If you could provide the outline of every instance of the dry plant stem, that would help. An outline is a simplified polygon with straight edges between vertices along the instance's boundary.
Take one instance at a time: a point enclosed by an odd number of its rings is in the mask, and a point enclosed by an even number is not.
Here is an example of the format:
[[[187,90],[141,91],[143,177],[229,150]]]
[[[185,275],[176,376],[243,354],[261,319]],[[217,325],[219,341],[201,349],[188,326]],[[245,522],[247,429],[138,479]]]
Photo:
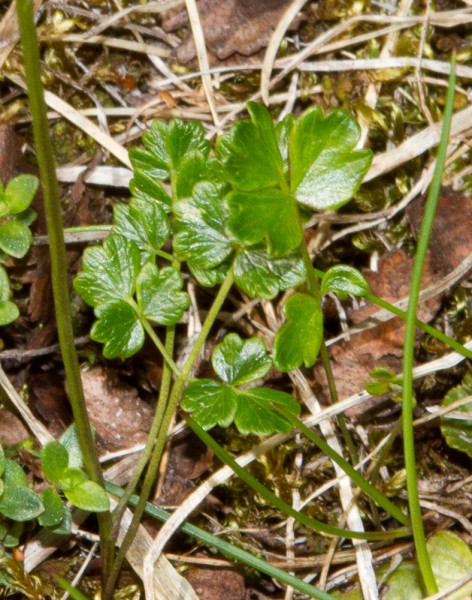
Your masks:
[[[66,252],[64,240],[62,217],[55,168],[55,161],[46,114],[46,107],[41,79],[39,52],[31,0],[19,0],[17,6],[24,60],[25,70],[35,143],[41,175],[48,232],[49,236],[53,294],[59,341],[69,390],[69,396],[85,466],[90,478],[95,482],[103,486],[104,482],[101,468],[95,448],[90,421],[87,412],[80,374],[80,370],[75,347],[69,296]],[[103,569],[102,573],[104,584],[113,559],[114,545],[110,539],[111,525],[111,516],[109,512],[97,514],[99,523]]]
[[[442,131],[435,171],[425,208],[424,216],[422,221],[410,286],[410,299],[407,310],[404,348],[403,371],[403,409],[402,414],[405,464],[407,480],[407,490],[417,558],[424,584],[428,595],[436,594],[438,590],[427,550],[417,483],[415,453],[413,429],[413,371],[416,325],[416,314],[421,286],[421,282],[425,260],[439,196],[443,170],[445,162],[453,110],[455,75],[455,58],[453,55]]]

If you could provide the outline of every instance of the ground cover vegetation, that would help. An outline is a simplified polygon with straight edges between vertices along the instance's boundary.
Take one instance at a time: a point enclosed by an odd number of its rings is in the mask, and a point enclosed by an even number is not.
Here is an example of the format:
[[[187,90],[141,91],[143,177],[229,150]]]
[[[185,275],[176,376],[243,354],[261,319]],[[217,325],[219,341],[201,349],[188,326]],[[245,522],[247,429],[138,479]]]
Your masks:
[[[472,565],[469,490],[472,429],[470,417],[470,299],[466,276],[471,267],[467,108],[461,106],[468,78],[467,9],[437,13],[401,8],[397,20],[406,32],[375,31],[375,8],[294,2],[238,3],[231,39],[217,33],[225,17],[208,2],[186,2],[192,35],[181,42],[168,31],[187,25],[173,13],[162,13],[155,55],[139,36],[150,33],[149,18],[177,4],[126,6],[89,28],[85,23],[107,7],[44,7],[44,26],[35,25],[33,1],[13,2],[0,24],[9,35],[5,59],[22,38],[5,68],[4,85],[27,89],[28,104],[6,96],[4,122],[16,121],[27,109],[32,121],[17,124],[28,141],[31,165],[23,165],[12,126],[1,130],[0,245],[0,322],[7,347],[0,355],[8,373],[33,396],[29,407],[1,369],[5,424],[0,451],[0,575],[4,596],[56,598],[66,590],[72,597],[216,598],[293,598],[381,598],[470,597]],[[122,50],[148,52],[153,66],[169,79],[158,98],[138,110],[125,131],[129,152],[110,134],[104,90],[116,102],[120,95],[108,85],[93,93],[56,70],[67,64],[80,68],[94,56],[88,49],[78,60],[57,47],[65,42],[106,46],[112,39],[99,35],[117,22],[123,26]],[[380,35],[386,37],[381,56],[394,52],[386,93],[381,97],[379,82],[335,77],[314,82],[306,54],[341,41],[357,22],[367,24],[358,61],[376,57]],[[441,82],[421,80],[419,60],[414,83],[408,82],[410,63],[394,62],[413,49],[426,55],[447,42],[430,40],[438,24],[463,27],[463,43],[451,36],[442,60],[423,62],[449,76]],[[164,63],[163,42],[174,46],[179,61],[198,63],[204,98]],[[107,55],[107,78],[131,93],[142,94],[144,71],[134,65],[134,74],[110,67],[117,56]],[[216,94],[208,61],[222,60],[235,54],[228,81]],[[267,46],[259,80],[251,79],[249,63],[239,76],[237,62]],[[76,107],[55,94],[42,89],[57,80],[73,87]],[[87,133],[76,138],[64,121],[50,126],[47,103]],[[100,560],[93,593],[81,581],[95,553]],[[87,165],[55,169],[57,159],[74,156],[79,148]],[[309,40],[291,64],[282,45],[301,38]],[[81,114],[83,92],[93,104],[102,130]],[[58,178],[75,179],[66,208],[61,200]],[[47,557],[65,541],[75,542],[62,553],[62,568]],[[180,112],[178,102],[195,94],[195,111]],[[102,165],[107,151],[129,168]],[[163,114],[141,120],[145,111],[160,104]],[[449,176],[461,192],[440,187]],[[32,326],[37,337],[31,349],[25,339]],[[128,190],[121,199],[108,192],[116,186]],[[126,43],[130,31],[138,36],[138,48]],[[79,39],[68,33],[81,26],[87,33]],[[272,87],[290,88],[279,101]],[[436,97],[426,99],[423,85],[431,85]],[[323,34],[318,23],[339,21]],[[80,243],[80,251],[66,252],[68,243]],[[245,39],[237,30],[251,23]],[[346,101],[358,84],[355,103]],[[393,94],[398,80],[404,97]]]

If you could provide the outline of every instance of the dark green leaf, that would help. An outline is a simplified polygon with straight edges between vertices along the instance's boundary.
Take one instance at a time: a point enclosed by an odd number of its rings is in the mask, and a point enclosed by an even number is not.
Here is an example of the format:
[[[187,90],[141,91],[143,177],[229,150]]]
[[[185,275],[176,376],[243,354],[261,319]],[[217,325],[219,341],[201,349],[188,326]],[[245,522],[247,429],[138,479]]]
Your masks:
[[[267,374],[271,367],[272,363],[271,358],[267,355],[267,351],[264,343],[261,339],[254,337],[247,340],[242,340],[235,332],[227,335],[221,343],[215,346],[212,355],[212,364],[215,371],[220,378],[225,382],[235,386],[243,385],[262,378]]]
[[[470,415],[472,411],[472,401],[454,409],[453,414],[446,414],[440,418],[441,431],[447,442],[450,447],[464,452],[470,457],[472,457],[472,419]],[[468,372],[460,385],[455,387],[450,390],[443,400],[442,407],[446,407],[457,401],[472,395],[472,372]]]
[[[33,491],[23,486],[5,486],[4,493],[0,499],[0,513],[10,519],[17,521],[28,521],[39,516],[44,510],[41,500]]]
[[[174,200],[184,198],[191,196],[195,185],[208,179],[209,173],[208,169],[209,163],[209,159],[200,152],[196,151],[192,151],[185,155],[180,162],[178,170],[176,170],[174,179],[176,183],[173,185],[174,191]]]
[[[171,230],[168,218],[162,207],[152,201],[139,200],[135,198],[127,205],[116,205],[114,208],[114,224],[112,232],[121,235],[129,240],[133,240],[144,254],[143,261],[144,262],[159,251],[171,234]]]
[[[120,299],[131,298],[134,292],[136,278],[140,268],[140,254],[139,249],[135,242],[127,239],[120,235],[114,235],[109,237],[104,241],[103,246],[96,246],[86,249],[83,256],[83,271],[75,278],[74,286],[85,302],[94,307],[100,304]]]
[[[7,214],[17,214],[26,210],[32,202],[39,186],[39,182],[38,178],[32,175],[22,174],[10,180],[4,192],[0,191],[0,216],[4,216]]]
[[[84,481],[64,491],[67,498],[73,505],[83,510],[94,512],[104,512],[110,510],[110,505],[108,497],[104,489],[96,483],[91,481]]]
[[[356,296],[363,296],[369,292],[369,285],[361,273],[353,267],[341,264],[331,267],[323,276],[321,284],[321,295],[325,294],[332,291],[338,295],[340,299],[346,299],[349,294]]]
[[[189,261],[188,266],[190,271],[201,286],[208,287],[212,287],[223,282],[231,265],[227,262],[223,262],[212,269],[203,268]]]
[[[202,379],[190,383],[183,393],[183,399],[181,405],[184,410],[193,413],[193,416],[202,428],[206,430],[218,425],[226,427],[232,422],[236,411],[237,403],[237,394],[232,388],[212,380]]]
[[[130,193],[138,200],[157,203],[166,213],[170,212],[172,205],[172,201],[170,197],[158,181],[153,177],[140,171],[135,171],[134,176],[130,183]]]
[[[176,202],[174,208],[174,213],[176,217],[175,226],[174,247],[176,252],[186,260],[203,269],[209,269],[223,262],[232,253],[232,244],[225,232],[225,225],[227,217],[223,200],[225,186],[205,182],[195,185],[192,197]]]
[[[318,355],[323,335],[323,316],[319,302],[311,296],[306,294],[296,293],[288,298],[284,310],[287,321],[277,333],[275,337],[274,350],[275,354],[274,361],[279,370],[286,372],[299,367],[303,364],[307,367],[311,367],[315,362]]]
[[[287,393],[267,388],[254,388],[246,390],[238,391],[237,403],[237,408],[234,420],[235,424],[240,432],[244,435],[250,434],[263,435],[269,435],[275,432],[288,432],[293,428],[292,424],[287,420],[283,416],[273,405],[277,405],[294,414],[298,414],[300,410],[299,404],[292,396]]]
[[[291,131],[290,140],[291,189],[297,200],[315,210],[331,210],[341,206],[351,199],[358,188],[371,162],[372,154],[370,150],[353,150],[360,136],[360,129],[354,118],[343,110],[334,110],[325,117],[317,106],[305,112],[296,122]]]
[[[69,456],[65,447],[60,443],[56,441],[51,441],[42,448],[40,453],[41,465],[45,478],[52,482],[57,484],[63,476],[64,472],[69,466]]]
[[[250,244],[256,244],[265,239],[268,244],[270,254],[281,255],[299,246],[302,239],[302,235],[299,224],[296,204],[291,197],[278,189],[270,188],[252,192],[234,191],[227,196],[229,211],[229,217],[228,228],[238,241]]]
[[[144,342],[144,332],[137,313],[133,306],[124,300],[116,300],[106,304],[102,304],[95,309],[95,314],[98,319],[94,324],[91,330],[91,336],[94,340],[105,344],[103,352],[105,358],[128,357],[136,353],[142,346]]]
[[[25,256],[29,249],[33,240],[31,230],[16,219],[13,219],[0,224],[0,249],[7,254],[15,258],[21,258]]]
[[[9,487],[26,487],[28,483],[26,475],[21,467],[14,461],[10,459],[6,459],[4,469],[3,476],[4,488],[6,489]]]
[[[252,298],[273,299],[280,291],[299,286],[305,279],[306,273],[302,258],[296,251],[280,257],[270,257],[265,248],[258,246],[239,250],[236,256],[234,264],[234,275],[236,284]]]
[[[48,486],[41,495],[42,502],[44,507],[44,512],[38,517],[39,524],[44,527],[54,527],[60,524],[64,518],[64,503],[56,490]]]
[[[183,312],[189,307],[189,299],[187,294],[181,291],[183,284],[183,280],[179,271],[172,267],[168,267],[164,268],[159,271],[156,265],[148,262],[142,269],[137,279],[137,296],[139,309],[144,316],[162,325],[170,326],[175,324],[182,318]]]
[[[226,178],[236,189],[247,191],[255,190],[278,185],[283,181],[283,162],[278,146],[273,124],[270,116],[266,109],[258,104],[249,101],[247,108],[252,120],[242,120],[233,125],[230,133],[220,138],[217,145],[217,153],[224,167]]]

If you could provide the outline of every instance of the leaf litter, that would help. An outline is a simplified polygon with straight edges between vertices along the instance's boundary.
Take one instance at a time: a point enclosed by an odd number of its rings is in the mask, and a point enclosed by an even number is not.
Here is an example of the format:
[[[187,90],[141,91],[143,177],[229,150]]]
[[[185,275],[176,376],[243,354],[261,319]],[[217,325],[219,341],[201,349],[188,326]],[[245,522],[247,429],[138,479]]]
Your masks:
[[[99,393],[87,393],[91,410],[97,412],[95,416],[97,431],[109,449],[116,448],[116,433],[123,436],[123,445],[128,447],[145,437],[146,428],[149,424],[151,412],[149,403],[140,399],[137,390],[141,386],[134,373],[140,373],[141,383],[144,371],[132,360],[120,367],[129,381],[133,381],[132,386],[119,384],[113,392],[103,366],[92,370]],[[254,6],[250,3],[241,10],[232,10],[229,17],[220,14],[219,10],[231,8],[229,4],[225,8],[220,2],[206,10],[207,6],[200,5],[207,37],[208,50],[219,60],[226,60],[236,52],[244,57],[263,48],[269,39],[272,30],[288,3],[273,1],[263,5]],[[336,378],[341,398],[349,396],[362,389],[372,367],[382,364],[399,373],[401,365],[402,326],[400,320],[392,320],[388,323],[358,334],[353,334],[350,345],[343,342],[332,347],[333,365],[339,372],[340,376]],[[470,252],[470,227],[470,199],[465,195],[445,190],[441,198],[430,256],[425,277],[425,286],[433,284],[456,267]],[[51,320],[51,301],[47,294],[48,283],[38,285],[41,269],[46,279],[48,269],[46,252],[41,256],[35,257],[36,269],[20,274],[22,285],[30,286],[30,301],[26,302],[27,310],[41,308],[40,313],[22,315],[21,329],[6,334],[4,343],[10,348],[10,341],[24,348],[39,348],[54,340],[54,327],[46,323]],[[401,250],[395,250],[380,259],[378,272],[364,271],[364,275],[377,295],[394,301],[406,295],[411,259]],[[335,74],[312,77],[303,71],[294,93],[288,90],[288,80],[281,102],[299,108],[305,97],[324,107],[343,103],[340,77]],[[182,91],[171,87],[167,92],[172,98],[172,103],[166,103],[164,93],[158,97],[151,110],[144,114],[146,119],[156,115],[169,116],[173,111],[186,118],[201,115],[208,120],[208,109],[198,89]],[[96,52],[80,56],[87,59],[88,68],[84,78],[113,95],[113,101],[122,106],[122,121],[115,121],[110,116],[111,131],[119,136],[126,123],[126,104],[136,106],[136,92],[118,85],[111,91],[106,89],[99,78],[93,74],[108,65],[107,53]],[[349,7],[334,9],[324,2],[319,15],[328,21],[314,21],[311,10],[304,13],[305,23],[301,28],[295,29],[295,34],[305,36],[308,43],[325,28],[329,29],[331,19],[336,23],[353,17]],[[382,89],[383,95],[374,115],[381,124],[381,115],[387,119],[387,127],[394,126],[393,113],[388,113],[388,101],[401,102],[392,89],[398,88],[398,81],[406,86],[411,84],[406,73],[404,80],[399,72],[388,75]],[[455,312],[467,318],[470,302],[466,294],[461,309],[453,295],[448,297],[438,296],[430,300],[420,317],[429,322],[439,313],[439,319],[448,317],[438,312],[445,303],[449,308],[449,313]],[[238,95],[238,109],[242,110],[246,96],[242,89],[254,91],[254,81],[239,77],[240,83],[230,83],[227,88],[228,100],[224,98],[225,90],[218,90],[219,98],[222,108]],[[405,120],[409,120],[410,134],[414,131],[415,121],[425,122],[420,101],[401,100]],[[4,181],[10,178],[12,173],[24,168],[14,161],[14,152],[0,153],[1,176]],[[28,369],[41,370],[57,380],[57,362],[52,357],[44,359],[36,358]],[[450,39],[454,46],[464,47],[465,36],[459,36],[460,44],[446,29],[437,34],[437,52],[444,51],[444,40]],[[205,578],[202,572],[201,576],[192,575],[201,597],[212,593],[212,577]],[[352,311],[349,316],[353,325],[358,325],[375,312],[375,308],[366,306],[357,311]],[[465,478],[461,462],[446,454],[446,463],[441,467],[443,475],[449,470]],[[74,110],[81,110],[85,105],[91,114],[107,115],[107,108],[102,106],[94,113],[89,101],[79,99],[76,91],[76,99],[72,98],[71,105]],[[90,24],[86,14],[82,15],[71,5],[71,22],[66,26],[87,28]],[[176,55],[183,63],[192,60],[193,52],[189,39],[185,40]],[[466,167],[462,167],[458,158],[455,182],[460,181],[464,190],[470,189]],[[266,324],[256,310],[248,308],[249,327],[262,326],[262,332]],[[13,361],[10,365],[12,375],[20,382],[33,382],[28,373],[19,371],[18,364]],[[415,234],[421,209],[419,203],[414,203],[408,213]],[[86,163],[90,157],[71,143],[71,159]],[[107,206],[122,200],[112,189],[106,191],[106,199],[102,197],[98,199]],[[105,219],[89,214],[86,209],[79,218],[79,224],[94,222],[103,223]],[[81,66],[68,54],[61,56],[61,67],[66,68],[73,66],[74,70]],[[355,78],[354,73],[352,79],[357,100],[362,103],[363,82]],[[466,322],[462,327],[457,324],[458,317],[453,317],[452,324],[465,340],[470,333]],[[119,412],[122,408],[125,416],[113,429],[110,419],[114,407]],[[405,36],[402,42],[410,53],[418,49],[417,40]],[[244,503],[235,495],[231,503],[235,515],[243,513]],[[374,124],[372,139],[373,146],[385,140]],[[277,592],[263,581],[259,586],[259,592],[266,586],[267,597],[273,597]],[[412,174],[400,173],[398,183],[404,188]],[[229,437],[228,442],[237,452],[243,450],[236,439]],[[365,408],[362,404],[360,410],[350,415],[358,421],[362,420]],[[146,16],[142,23],[148,34],[152,31],[153,25]],[[102,193],[87,186],[82,191],[94,197]],[[307,461],[318,459],[309,449],[303,449]],[[7,97],[6,104],[14,115],[19,109]],[[238,582],[234,580],[233,587],[241,590],[241,598],[245,590],[238,575]],[[336,500],[332,497],[327,503],[326,510],[335,510]],[[268,299],[274,298],[279,290],[271,288],[265,293]],[[19,128],[22,136],[28,137],[27,125],[22,124]],[[168,29],[175,26],[181,28],[182,24],[172,25],[164,19],[161,24]],[[51,46],[51,57],[57,59],[62,54]],[[286,455],[287,463],[291,466],[295,450]],[[129,139],[140,133],[131,127],[128,131]],[[14,88],[14,84],[3,84],[3,89],[9,92]],[[20,144],[9,141],[8,149],[17,149]],[[52,75],[52,89],[58,93],[58,86]],[[321,374],[315,370],[317,384],[323,380]],[[86,205],[86,199],[81,197],[78,202],[79,207]],[[225,494],[225,503],[231,496],[231,486]],[[463,148],[458,152],[459,156],[467,156],[467,150]],[[82,355],[85,362],[91,355],[89,350]],[[235,75],[239,73],[236,59],[233,63]],[[419,80],[420,85],[435,85],[425,80]],[[225,34],[229,24],[233,35],[229,37]],[[144,417],[142,421],[136,418],[142,408]],[[465,12],[462,22],[467,29],[467,13]],[[256,277],[254,285],[261,286],[261,277]],[[420,165],[414,165],[415,173],[420,174]],[[434,87],[435,102],[440,95]],[[336,254],[336,245],[327,251]],[[34,298],[32,294],[35,284],[38,291]],[[282,471],[274,473],[282,481]],[[287,390],[287,382],[282,380],[281,385]],[[297,39],[289,39],[289,43],[297,44]],[[447,19],[453,17],[445,16],[442,23],[448,23]],[[142,97],[146,99],[146,89],[142,90]],[[377,41],[374,32],[372,38],[374,45]],[[46,62],[46,67],[50,70],[52,63]],[[244,290],[251,295],[259,292]],[[149,392],[144,385],[144,397]],[[438,54],[438,58],[443,60],[444,54]],[[200,299],[204,309],[206,300]],[[269,512],[269,521],[275,517]],[[256,55],[250,62],[259,60]],[[463,86],[469,85],[466,77]],[[7,138],[12,132],[3,133]],[[19,60],[13,51],[13,59]],[[258,20],[256,12],[263,17]],[[178,75],[174,75],[175,80],[179,82]],[[39,246],[34,251],[43,251]],[[236,523],[245,523],[243,518]],[[440,381],[443,388],[448,386]],[[117,54],[127,50],[117,50]],[[426,358],[423,350],[421,358]],[[127,411],[131,406],[134,412]],[[259,505],[258,511],[264,511]],[[63,12],[59,19],[64,19]],[[288,282],[287,287],[294,285]],[[288,482],[288,472],[285,476]],[[457,372],[453,377],[458,378]]]

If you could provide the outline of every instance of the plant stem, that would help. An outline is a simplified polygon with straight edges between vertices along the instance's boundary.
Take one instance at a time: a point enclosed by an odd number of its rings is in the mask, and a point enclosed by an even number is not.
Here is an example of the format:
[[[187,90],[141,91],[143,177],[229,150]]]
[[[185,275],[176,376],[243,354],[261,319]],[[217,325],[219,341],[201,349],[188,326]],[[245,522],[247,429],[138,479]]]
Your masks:
[[[230,269],[214,300],[192,350],[186,362],[174,384],[159,427],[156,441],[149,462],[139,498],[132,521],[124,538],[114,564],[112,577],[117,577],[122,562],[137,530],[153,485],[166,442],[168,430],[174,416],[182,390],[199,355],[201,349],[208,336],[210,331],[233,284],[234,278],[232,269]]]
[[[82,387],[79,364],[75,348],[68,285],[67,262],[61,210],[55,168],[55,159],[48,124],[47,113],[41,77],[39,50],[31,0],[18,0],[17,7],[23,53],[26,80],[32,118],[33,131],[39,167],[41,172],[44,203],[50,246],[52,285],[59,342],[67,380],[69,396],[85,466],[91,480],[101,485],[105,484],[96,451]],[[109,512],[96,514],[99,522],[103,568],[102,578],[105,582],[113,557],[114,545],[110,540],[111,524],[111,516]]]
[[[405,466],[406,470],[407,490],[417,559],[428,596],[435,594],[438,590],[427,549],[417,485],[415,450],[413,428],[413,370],[416,326],[416,314],[419,298],[423,269],[436,210],[447,152],[447,148],[453,111],[455,76],[455,57],[452,58],[444,118],[435,170],[424,211],[413,269],[406,320],[403,366],[403,407],[402,416]]]
[[[189,416],[184,415],[185,420],[194,433],[214,452],[216,456],[231,468],[242,480],[259,494],[266,499],[269,504],[277,508],[300,523],[310,528],[331,536],[341,537],[351,539],[374,540],[382,540],[398,538],[410,536],[411,532],[409,528],[403,528],[380,532],[376,531],[372,532],[363,532],[347,530],[318,521],[296,510],[291,506],[282,500],[241,467],[233,457],[225,450]]]
[[[178,377],[181,375],[181,371],[173,359],[172,354],[168,352],[166,346],[164,346],[147,319],[142,319],[141,322],[146,332],[149,336],[160,352],[163,357],[165,362],[170,368],[176,377]],[[173,345],[172,350],[173,352]]]

